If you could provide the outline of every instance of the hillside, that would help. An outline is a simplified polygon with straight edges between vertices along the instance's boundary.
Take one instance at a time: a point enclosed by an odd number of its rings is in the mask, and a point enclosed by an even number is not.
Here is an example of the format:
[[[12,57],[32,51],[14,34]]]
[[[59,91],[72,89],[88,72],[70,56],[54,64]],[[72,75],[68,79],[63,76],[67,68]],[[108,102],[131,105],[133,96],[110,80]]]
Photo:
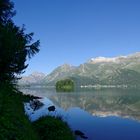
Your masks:
[[[36,83],[39,83],[44,84],[48,86],[54,86],[57,81],[63,79],[67,78],[71,78],[75,82],[76,86],[101,85],[123,86],[128,87],[126,86],[133,87],[139,87],[140,85],[140,52],[137,52],[137,53],[126,56],[120,56],[112,58],[108,58],[102,57],[92,58],[86,62],[76,67],[68,64],[65,64],[56,68],[54,71],[45,77],[43,77],[40,81],[37,79]],[[29,84],[32,83],[29,79],[30,82],[28,82]]]

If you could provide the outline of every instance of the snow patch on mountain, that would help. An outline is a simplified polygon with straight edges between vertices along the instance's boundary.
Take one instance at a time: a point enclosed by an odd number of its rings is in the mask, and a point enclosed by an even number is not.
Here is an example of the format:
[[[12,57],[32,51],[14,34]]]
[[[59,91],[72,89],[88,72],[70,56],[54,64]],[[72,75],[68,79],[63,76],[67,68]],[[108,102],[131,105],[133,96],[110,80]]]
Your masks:
[[[105,57],[101,57],[91,58],[89,62],[94,64],[99,63],[107,63],[114,62],[112,63],[120,62],[121,59],[125,59],[128,57],[126,56],[120,56],[118,57],[111,57],[113,58]]]

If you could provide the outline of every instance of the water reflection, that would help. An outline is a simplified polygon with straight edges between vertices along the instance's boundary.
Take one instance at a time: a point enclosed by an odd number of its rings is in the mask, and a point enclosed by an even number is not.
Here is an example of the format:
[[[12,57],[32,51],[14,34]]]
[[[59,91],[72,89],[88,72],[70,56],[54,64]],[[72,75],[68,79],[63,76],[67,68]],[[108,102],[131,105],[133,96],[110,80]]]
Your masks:
[[[35,89],[23,89],[21,90],[25,93],[29,93],[34,95],[46,97],[50,99],[53,103],[62,108],[66,110],[67,109],[73,107],[78,107],[88,112],[93,115],[102,117],[111,116],[119,116],[127,118],[132,118],[138,120],[140,120],[140,91],[138,90],[115,89],[95,90],[84,90],[86,91],[80,90],[82,91],[79,90],[75,92],[67,93],[55,93],[57,92],[53,89],[37,88]]]
[[[88,140],[122,140],[120,139],[129,140],[140,140],[140,132],[139,134],[140,128],[140,90],[126,90],[116,89],[118,90],[113,89],[99,90],[78,91],[70,93],[56,93],[54,89],[43,89],[36,88],[32,89],[22,89],[23,93],[31,94],[39,96],[47,97],[44,102],[45,106],[36,112],[31,114],[28,108],[28,103],[25,110],[27,110],[27,114],[29,115],[31,120],[36,120],[40,116],[48,114],[47,110],[50,105],[56,105],[56,111],[50,115],[58,115],[62,116],[65,121],[69,124],[73,131],[78,130],[82,131],[88,138]],[[83,139],[77,136],[77,140],[81,140]],[[133,119],[138,120],[138,121],[131,120]],[[122,117],[116,117],[120,115]]]

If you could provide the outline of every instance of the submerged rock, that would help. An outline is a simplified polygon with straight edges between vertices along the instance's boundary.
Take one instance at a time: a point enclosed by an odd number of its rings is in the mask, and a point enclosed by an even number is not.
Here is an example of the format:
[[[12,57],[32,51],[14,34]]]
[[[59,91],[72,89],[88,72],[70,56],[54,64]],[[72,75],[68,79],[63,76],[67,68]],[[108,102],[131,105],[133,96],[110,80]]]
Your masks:
[[[79,130],[76,130],[74,131],[75,135],[79,136],[84,139],[88,139],[88,137],[86,137],[84,133]]]
[[[84,139],[88,139],[88,137],[86,136],[79,136]]]
[[[30,105],[31,107],[34,111],[40,109],[44,104],[38,100],[36,99],[32,100],[34,101],[30,101]]]

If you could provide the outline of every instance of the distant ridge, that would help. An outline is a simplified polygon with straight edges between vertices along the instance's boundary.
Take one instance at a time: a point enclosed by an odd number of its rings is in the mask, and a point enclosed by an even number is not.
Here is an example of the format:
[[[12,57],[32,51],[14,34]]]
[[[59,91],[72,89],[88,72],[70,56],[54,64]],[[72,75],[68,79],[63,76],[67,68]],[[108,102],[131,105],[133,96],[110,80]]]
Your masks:
[[[39,82],[40,83],[50,86],[54,86],[57,81],[61,79],[69,78],[73,79],[76,85],[76,86],[85,87],[94,87],[98,86],[111,87],[140,87],[140,52],[139,52],[126,56],[121,56],[109,58],[103,57],[92,58],[86,62],[76,67],[68,64],[64,64],[64,65],[58,67],[48,75],[43,77]],[[33,82],[28,82],[31,83]]]
[[[18,84],[21,85],[30,85],[37,84],[41,84],[44,79],[46,76],[46,74],[39,72],[33,72],[33,73],[27,76],[23,76],[22,79],[19,80]]]

